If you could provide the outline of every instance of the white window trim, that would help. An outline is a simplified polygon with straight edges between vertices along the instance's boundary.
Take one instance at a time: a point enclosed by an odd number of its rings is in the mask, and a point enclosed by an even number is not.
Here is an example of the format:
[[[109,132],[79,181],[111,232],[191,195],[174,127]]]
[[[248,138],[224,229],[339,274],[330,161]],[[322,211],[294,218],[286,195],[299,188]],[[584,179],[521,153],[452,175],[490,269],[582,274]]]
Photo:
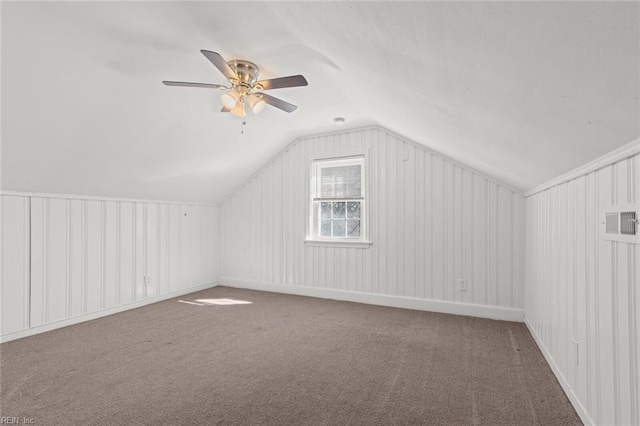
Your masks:
[[[307,222],[307,235],[304,241],[307,246],[329,247],[369,248],[372,243],[369,237],[370,204],[369,199],[369,191],[370,173],[368,149],[335,152],[320,154],[315,154],[308,157],[309,189],[309,196]],[[316,161],[346,160],[354,157],[362,157],[363,169],[363,200],[361,214],[361,234],[359,238],[342,238],[320,237],[316,236],[316,221],[314,205],[314,196],[317,190],[316,174],[314,169]]]
[[[304,241],[305,245],[309,246],[322,247],[334,247],[357,248],[369,248],[373,242],[369,241],[365,241],[357,240],[353,241],[331,240],[323,240],[305,239]]]

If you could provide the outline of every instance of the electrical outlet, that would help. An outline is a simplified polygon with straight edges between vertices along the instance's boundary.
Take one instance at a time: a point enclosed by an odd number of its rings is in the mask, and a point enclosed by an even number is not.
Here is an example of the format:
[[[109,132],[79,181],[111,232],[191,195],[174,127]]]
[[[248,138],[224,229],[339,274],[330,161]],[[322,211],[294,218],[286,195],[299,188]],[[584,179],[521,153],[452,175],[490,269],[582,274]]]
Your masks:
[[[148,276],[148,275],[144,277],[144,280],[145,286],[149,286],[151,283],[151,276]]]
[[[572,354],[576,365],[579,365],[579,342],[574,338],[572,338]]]
[[[465,279],[460,279],[459,281],[459,285],[458,287],[459,291],[467,291],[467,280]]]

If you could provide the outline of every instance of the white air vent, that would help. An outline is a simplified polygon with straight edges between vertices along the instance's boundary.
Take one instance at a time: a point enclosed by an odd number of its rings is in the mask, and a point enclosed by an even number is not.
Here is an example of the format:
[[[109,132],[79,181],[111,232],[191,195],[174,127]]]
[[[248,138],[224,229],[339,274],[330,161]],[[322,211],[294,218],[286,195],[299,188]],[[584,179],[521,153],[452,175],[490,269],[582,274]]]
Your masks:
[[[627,204],[608,207],[602,211],[602,237],[607,240],[621,242],[636,244],[640,244],[640,236],[638,220],[640,209],[640,204]]]
[[[618,234],[618,212],[609,212],[604,215],[606,215],[606,219],[605,232],[608,234]]]
[[[637,217],[635,211],[629,211],[625,212],[620,212],[620,233],[624,235],[636,235],[637,229]]]

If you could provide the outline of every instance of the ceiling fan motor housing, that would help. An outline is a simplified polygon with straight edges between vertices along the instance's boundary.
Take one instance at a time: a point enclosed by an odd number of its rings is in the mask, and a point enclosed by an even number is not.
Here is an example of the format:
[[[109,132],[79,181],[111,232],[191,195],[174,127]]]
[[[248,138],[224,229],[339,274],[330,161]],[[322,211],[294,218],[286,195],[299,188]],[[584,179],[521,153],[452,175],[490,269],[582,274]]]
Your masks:
[[[259,72],[259,68],[253,63],[248,61],[242,60],[231,60],[227,62],[230,67],[236,74],[238,76],[238,80],[237,85],[242,86],[249,88],[252,88],[257,79]]]

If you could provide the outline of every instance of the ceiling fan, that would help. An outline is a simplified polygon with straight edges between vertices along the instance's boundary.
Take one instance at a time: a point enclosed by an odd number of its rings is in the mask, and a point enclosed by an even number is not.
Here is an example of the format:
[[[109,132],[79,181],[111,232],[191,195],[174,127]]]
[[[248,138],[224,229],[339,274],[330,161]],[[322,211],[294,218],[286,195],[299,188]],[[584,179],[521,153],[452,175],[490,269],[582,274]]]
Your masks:
[[[169,81],[163,81],[164,85],[171,86],[194,87],[219,89],[227,91],[221,97],[223,105],[222,112],[229,112],[236,116],[242,117],[246,116],[245,105],[246,103],[253,113],[258,113],[268,104],[289,113],[296,110],[297,106],[267,94],[262,91],[282,88],[304,86],[309,85],[303,75],[297,75],[265,80],[258,80],[259,68],[252,62],[237,59],[225,61],[219,53],[201,49],[201,53],[229,80],[231,86],[216,84]]]

